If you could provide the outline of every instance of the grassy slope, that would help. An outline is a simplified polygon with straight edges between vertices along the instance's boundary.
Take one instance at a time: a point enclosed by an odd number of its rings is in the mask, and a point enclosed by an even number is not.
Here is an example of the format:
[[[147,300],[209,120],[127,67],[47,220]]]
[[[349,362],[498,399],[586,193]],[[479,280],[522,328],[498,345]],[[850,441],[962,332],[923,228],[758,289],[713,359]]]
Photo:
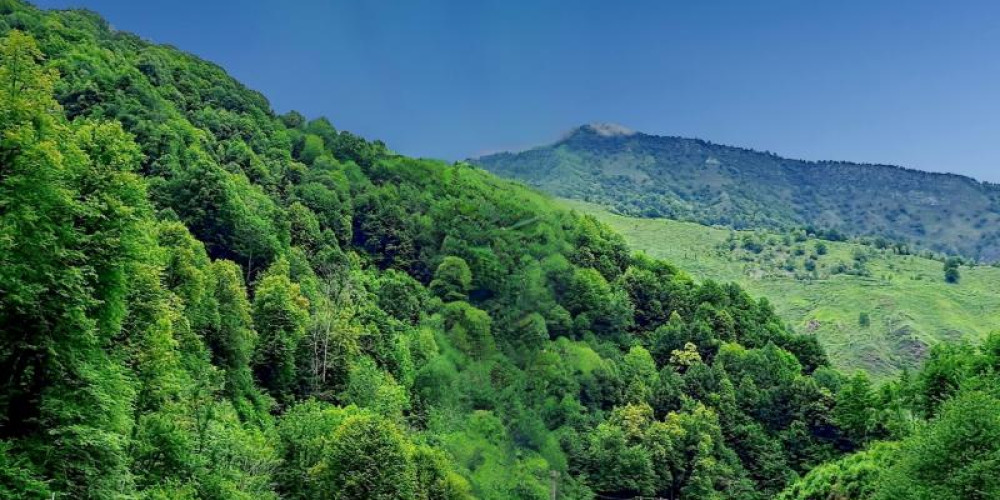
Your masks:
[[[664,219],[639,219],[612,214],[600,206],[577,201],[562,200],[567,206],[593,215],[617,229],[633,248],[672,262],[701,279],[738,282],[754,294],[765,296],[798,332],[814,331],[837,366],[847,370],[864,369],[880,378],[918,362],[929,343],[964,339],[976,341],[1000,324],[1000,268],[984,266],[963,266],[961,283],[954,285],[944,283],[941,262],[919,257],[880,252],[856,243],[826,242],[830,252],[818,259],[821,269],[843,262],[851,262],[857,249],[871,254],[867,266],[872,276],[834,274],[815,280],[799,280],[790,274],[741,259],[740,253],[723,248],[732,231],[697,224]],[[868,312],[871,319],[869,327],[859,326],[859,314]],[[812,250],[816,242],[811,239],[803,245]]]

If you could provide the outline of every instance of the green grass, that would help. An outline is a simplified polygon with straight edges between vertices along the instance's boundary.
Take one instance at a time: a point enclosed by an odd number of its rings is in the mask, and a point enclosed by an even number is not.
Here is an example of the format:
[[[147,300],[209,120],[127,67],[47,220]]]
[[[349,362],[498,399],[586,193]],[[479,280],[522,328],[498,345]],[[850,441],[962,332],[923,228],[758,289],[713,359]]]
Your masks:
[[[950,285],[943,280],[942,262],[913,255],[902,255],[854,242],[825,242],[829,253],[816,257],[816,274],[805,272],[803,264],[815,250],[817,240],[811,239],[786,245],[782,234],[759,232],[740,232],[666,219],[643,219],[615,215],[600,206],[577,201],[561,200],[570,208],[593,215],[618,230],[634,249],[670,261],[699,280],[736,281],[754,295],[767,297],[782,317],[798,332],[815,334],[826,349],[835,366],[847,370],[863,369],[877,377],[885,377],[920,362],[929,346],[942,341],[977,341],[1000,325],[1000,268],[985,266],[961,266],[961,282]],[[865,255],[867,275],[835,274],[834,270],[841,261],[850,267],[857,253]],[[767,243],[760,254],[729,246],[733,234],[738,242],[747,234]],[[859,317],[862,312],[870,314],[870,325],[860,326]],[[789,259],[796,263],[795,271],[786,270],[783,265]],[[795,256],[793,250],[798,245],[806,250],[805,256]]]

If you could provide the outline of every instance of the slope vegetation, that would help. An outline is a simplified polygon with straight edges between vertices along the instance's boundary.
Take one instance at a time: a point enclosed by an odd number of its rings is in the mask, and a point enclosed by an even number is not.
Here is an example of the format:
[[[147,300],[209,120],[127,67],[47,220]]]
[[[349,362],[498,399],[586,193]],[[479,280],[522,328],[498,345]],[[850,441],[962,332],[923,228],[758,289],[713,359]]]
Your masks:
[[[677,264],[699,278],[737,282],[751,292],[766,297],[776,310],[796,331],[816,335],[836,367],[849,371],[863,369],[879,377],[919,365],[930,346],[940,342],[968,341],[977,343],[1000,324],[1000,267],[963,265],[957,284],[945,281],[942,261],[900,253],[901,248],[876,241],[829,242],[801,233],[780,233],[761,231],[735,231],[666,219],[633,218],[614,214],[601,206],[564,199],[565,206],[596,217],[624,236],[632,248]]]
[[[815,465],[859,446],[834,421],[835,395],[841,382],[812,337],[791,334],[768,306],[734,285],[698,284],[668,263],[632,255],[620,236],[591,218],[570,214],[542,195],[468,165],[411,159],[297,112],[277,116],[261,95],[245,88],[211,63],[112,29],[93,12],[44,12],[21,2],[0,1],[0,456],[0,499],[152,499],[546,499],[554,487],[562,497],[768,498]]]
[[[585,125],[553,144],[518,153],[500,153],[471,161],[499,175],[520,180],[558,196],[604,204],[625,215],[671,218],[740,229],[793,229],[810,227],[832,234],[881,236],[930,250],[989,261],[1000,259],[1000,188],[958,175],[928,173],[891,166],[793,160],[766,153],[693,139],[647,135],[611,126]]]
[[[19,1],[0,1],[0,499],[546,499],[635,498],[764,500],[783,494],[809,498],[847,484],[891,498],[995,498],[1000,487],[976,479],[997,477],[998,431],[995,373],[1000,341],[988,341],[983,349],[935,347],[920,375],[875,389],[863,374],[848,378],[831,369],[814,336],[790,332],[768,304],[735,285],[696,281],[669,263],[630,252],[623,238],[592,217],[571,213],[544,196],[465,164],[412,159],[298,112],[277,116],[262,96],[245,88],[215,65],[112,29],[94,13],[41,11]],[[885,440],[894,467],[883,475],[857,477],[855,464],[869,471],[885,454],[845,455]]]

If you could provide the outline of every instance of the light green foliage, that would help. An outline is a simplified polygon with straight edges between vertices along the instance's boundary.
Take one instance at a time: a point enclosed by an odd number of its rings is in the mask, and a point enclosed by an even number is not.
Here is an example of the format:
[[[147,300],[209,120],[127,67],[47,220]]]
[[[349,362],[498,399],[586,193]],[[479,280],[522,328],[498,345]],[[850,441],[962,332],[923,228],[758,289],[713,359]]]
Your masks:
[[[323,236],[321,232],[319,221],[316,216],[311,210],[300,203],[296,202],[289,206],[288,211],[290,230],[290,240],[292,245],[298,246],[310,252],[315,252],[321,246]]]
[[[367,408],[384,417],[397,420],[402,418],[403,412],[409,405],[409,399],[406,390],[395,381],[392,376],[379,369],[370,358],[365,357],[356,363],[350,373],[349,381],[342,399],[346,404],[353,404],[363,408]]]
[[[671,352],[670,359],[671,364],[677,367],[686,367],[691,366],[702,361],[701,357],[695,344],[689,342],[685,344],[683,351],[680,349],[676,349]]]
[[[250,305],[239,268],[232,262],[220,260],[212,263],[211,272],[214,283],[214,298],[218,305],[218,322],[206,332],[205,340],[212,352],[214,363],[225,371],[227,392],[234,398],[234,403],[239,407],[256,398],[256,390],[250,369],[250,365],[257,341],[257,335],[253,328]]]
[[[633,346],[622,360],[622,376],[627,384],[626,395],[628,401],[650,401],[653,389],[658,385],[658,376],[656,364],[648,350],[640,346]]]
[[[996,498],[1000,495],[1000,461],[1000,400],[995,395],[977,391],[968,391],[957,396],[943,405],[940,415],[927,428],[921,429],[912,437],[902,441],[898,461],[885,474],[885,484],[873,498],[881,500],[900,499],[981,500]]]
[[[598,335],[614,338],[615,334],[625,331],[632,323],[633,307],[623,291],[613,289],[598,270],[590,268],[577,268],[568,279],[565,286],[564,299],[565,308],[573,315],[573,327],[577,336],[582,337],[585,332],[592,332]]]
[[[256,290],[253,305],[253,319],[259,334],[260,338],[254,357],[254,370],[259,381],[279,401],[286,402],[291,399],[296,368],[296,351],[299,343],[305,335],[305,329],[308,319],[308,301],[302,295],[298,284],[292,283],[288,275],[288,263],[280,260],[266,272]]]
[[[900,254],[892,247],[880,249],[873,243],[825,241],[809,238],[807,247],[827,248],[816,260],[816,274],[788,273],[776,263],[787,251],[772,245],[758,257],[741,249],[729,250],[730,231],[666,219],[639,219],[615,215],[598,206],[567,200],[565,206],[596,216],[623,233],[632,247],[653,257],[666,259],[699,278],[737,282],[751,293],[767,297],[781,318],[789,323],[796,331],[814,336],[826,350],[835,366],[846,371],[865,370],[876,380],[884,379],[921,363],[933,345],[962,339],[972,341],[982,339],[1000,323],[1000,268],[979,265],[963,268],[961,283],[950,285],[941,278],[941,262],[915,255]],[[866,266],[870,275],[834,274],[837,263],[850,261],[857,248],[869,254]],[[868,314],[870,325],[858,324],[861,313]]]
[[[482,359],[492,354],[495,349],[495,342],[491,330],[492,320],[486,312],[476,308],[465,302],[453,302],[445,305],[442,311],[444,325],[451,341],[454,345],[476,359]]]
[[[878,487],[880,478],[885,470],[893,463],[898,446],[894,443],[880,443],[867,450],[854,454],[840,460],[820,465],[801,480],[796,482],[779,496],[778,500],[822,500],[837,499],[868,500],[872,498]]]
[[[340,408],[310,400],[298,404],[290,408],[278,423],[277,432],[280,438],[278,449],[281,455],[282,461],[275,475],[278,490],[284,498],[303,500],[317,498],[323,496],[324,488],[314,471],[324,459],[324,450],[331,434],[335,431],[347,416],[356,412],[356,408]]]
[[[472,284],[472,275],[468,265],[461,257],[449,256],[444,258],[435,271],[434,278],[429,285],[430,291],[445,301],[466,300]]]
[[[15,30],[0,42],[0,157],[0,345],[0,368],[6,375],[0,386],[0,419],[6,428],[20,430],[4,436],[25,437],[19,444],[37,459],[47,455],[44,473],[53,488],[82,496],[111,496],[120,481],[129,482],[125,437],[131,428],[130,407],[135,394],[122,365],[122,353],[110,349],[112,339],[119,335],[125,309],[127,275],[149,257],[144,251],[143,227],[137,222],[148,210],[141,184],[130,170],[135,166],[136,148],[118,125],[86,122],[66,123],[51,96],[55,75],[38,64],[41,55],[33,38]],[[23,471],[13,475],[28,480]]]
[[[300,159],[307,164],[312,164],[324,151],[324,145],[321,137],[311,134],[307,134],[304,138],[302,149],[299,155]]]
[[[417,484],[427,500],[463,500],[472,498],[471,487],[466,479],[454,471],[449,457],[441,451],[427,446],[418,446],[414,448],[412,458],[415,468]]]
[[[652,409],[645,405],[630,405],[618,409],[607,422],[601,424],[590,438],[588,446],[588,469],[600,491],[614,492],[619,495],[652,495],[687,498],[741,498],[750,494],[747,484],[738,479],[741,467],[735,455],[725,447],[717,417],[712,411],[700,405],[688,411],[670,413],[661,421],[654,420]]]
[[[394,270],[388,270],[380,276],[376,286],[375,294],[379,308],[401,321],[409,323],[418,323],[429,299],[427,291],[420,283],[407,274]]]
[[[407,500],[417,498],[416,470],[412,458],[412,445],[408,444],[400,429],[388,420],[375,416],[363,414],[347,417],[329,437],[320,463],[313,471],[321,489],[328,498],[350,500]]]

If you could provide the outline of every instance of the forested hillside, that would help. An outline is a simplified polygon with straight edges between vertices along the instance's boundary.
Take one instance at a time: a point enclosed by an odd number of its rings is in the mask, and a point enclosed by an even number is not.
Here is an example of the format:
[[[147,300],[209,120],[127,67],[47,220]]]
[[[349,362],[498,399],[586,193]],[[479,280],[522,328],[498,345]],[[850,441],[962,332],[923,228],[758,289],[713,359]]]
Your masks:
[[[205,61],[112,29],[94,13],[41,11],[18,1],[1,0],[0,22],[0,499],[434,499],[581,498],[766,499],[795,484],[789,495],[807,495],[827,485],[822,480],[870,455],[853,456],[793,483],[812,469],[880,439],[902,439],[892,475],[848,481],[890,492],[919,492],[927,475],[955,472],[942,492],[973,493],[960,498],[993,498],[999,489],[972,477],[997,477],[997,464],[968,455],[939,471],[910,453],[938,442],[997,453],[997,418],[975,420],[980,433],[949,441],[970,406],[984,416],[995,406],[996,349],[943,351],[921,377],[875,391],[864,376],[846,377],[831,369],[815,338],[788,332],[767,301],[753,298],[736,285],[694,281],[671,264],[630,253],[622,238],[594,219],[563,210],[544,196],[465,164],[412,159],[296,112],[276,116],[265,99]]]
[[[501,176],[518,179],[561,197],[604,204],[625,215],[670,218],[741,229],[814,229],[835,239],[844,236],[880,236],[921,248],[990,262],[1000,260],[1000,187],[958,175],[929,173],[892,166],[792,160],[771,153],[715,144],[701,140],[643,134],[608,125],[584,125],[553,144],[517,153],[502,153],[478,158],[471,161]]]
[[[914,499],[925,500],[981,500],[1000,498],[1000,443],[1000,334],[991,334],[979,349],[964,344],[935,346],[922,369],[915,376],[905,375],[875,391],[864,376],[855,376],[843,386],[837,400],[842,429],[866,444],[865,450],[817,467],[775,498],[782,500],[825,500],[829,499],[880,500]]]
[[[621,234],[633,249],[669,261],[699,279],[736,282],[752,294],[767,297],[780,317],[798,332],[815,335],[835,368],[848,372],[860,369],[879,379],[897,375],[901,370],[918,368],[928,354],[930,346],[944,342],[979,342],[1000,324],[1000,266],[960,263],[951,279],[946,271],[951,263],[959,264],[956,258],[934,259],[908,253],[906,248],[879,238],[864,238],[841,241],[827,241],[805,232],[739,231],[665,219],[629,217],[611,213],[601,205],[563,199],[564,205],[597,218]]]

